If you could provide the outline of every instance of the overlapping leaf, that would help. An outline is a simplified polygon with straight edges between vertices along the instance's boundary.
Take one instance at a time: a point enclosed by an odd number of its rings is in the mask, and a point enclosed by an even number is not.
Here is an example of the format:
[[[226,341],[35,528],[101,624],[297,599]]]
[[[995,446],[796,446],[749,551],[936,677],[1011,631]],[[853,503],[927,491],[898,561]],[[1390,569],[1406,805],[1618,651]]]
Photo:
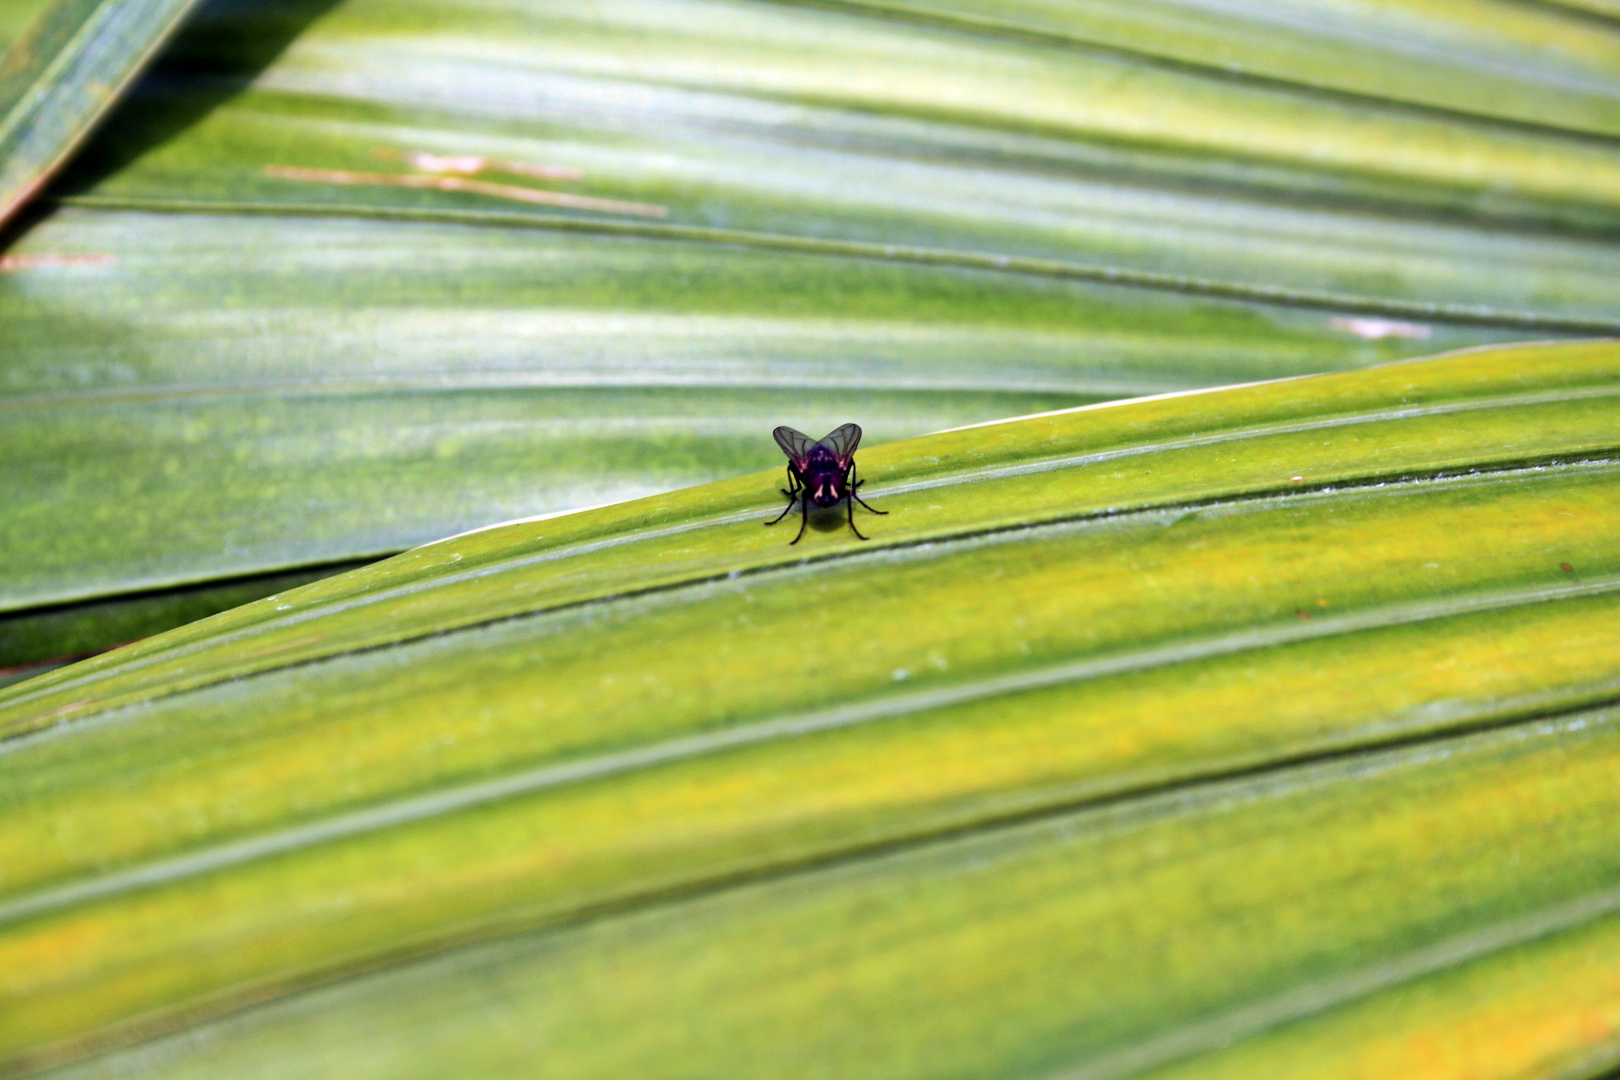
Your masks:
[[[127,640],[284,572],[314,574],[479,523],[637,495],[767,465],[771,426],[866,422],[872,441],[1107,397],[1329,369],[1528,334],[1613,332],[1614,225],[1619,189],[1612,27],[1566,9],[1486,3],[1255,5],[1236,13],[1197,4],[978,5],[722,3],[509,4],[350,0],[340,5],[208,6],[57,189],[71,203],[13,246],[0,275],[0,316],[12,330],[0,369],[0,446],[14,500],[0,585],[6,664]]]
[[[0,226],[10,220],[47,182],[142,69],[188,9],[192,0],[59,0],[36,14],[37,4],[6,3],[0,16],[0,141]]]
[[[975,427],[863,451],[870,544],[830,514],[795,548],[774,528],[775,476],[755,475],[588,512],[476,532],[277,596],[0,692],[1,1047],[17,1072],[179,1027],[186,1033],[84,1064],[66,1075],[121,1075],[161,1060],[163,1075],[531,1075],[537,1054],[562,1075],[1122,1076],[1178,1066],[1240,1074],[1257,1060],[1350,1074],[1404,1038],[1438,1046],[1433,1076],[1543,1076],[1607,1050],[1607,1027],[1552,1023],[1560,1008],[1608,1010],[1609,967],[1577,962],[1615,934],[1616,615],[1620,615],[1620,347],[1600,343],[1508,349]],[[1559,986],[1547,997],[1524,992],[1525,967]]]
[[[1366,344],[1312,316],[1041,278],[631,238],[574,237],[519,229],[417,226],[402,231],[363,221],[306,222],[294,245],[280,222],[202,218],[173,233],[170,218],[72,213],[52,223],[56,264],[13,277],[11,330],[24,345],[9,367],[0,470],[13,501],[0,529],[8,555],[4,606],[19,609],[292,565],[381,555],[434,535],[561,506],[603,503],[768,465],[780,455],[767,434],[779,419],[824,431],[858,414],[873,443],[941,427],[1117,396],[1283,374],[1401,352],[1400,345]],[[1464,344],[1501,335],[1439,328],[1432,337]],[[96,324],[65,314],[85,295],[96,296]]]

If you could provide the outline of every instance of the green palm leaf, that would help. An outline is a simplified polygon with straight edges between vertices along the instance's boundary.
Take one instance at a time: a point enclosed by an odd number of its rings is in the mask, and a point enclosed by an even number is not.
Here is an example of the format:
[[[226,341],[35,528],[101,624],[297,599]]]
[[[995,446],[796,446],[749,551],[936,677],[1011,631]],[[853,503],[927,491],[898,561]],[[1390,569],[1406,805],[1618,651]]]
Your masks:
[[[933,5],[719,3],[451,5],[358,0],[340,5],[206,6],[54,190],[54,211],[12,245],[0,281],[0,314],[10,330],[0,390],[0,480],[13,495],[0,588],[0,665],[85,652],[479,523],[638,496],[768,465],[773,450],[759,435],[783,420],[824,429],[858,412],[873,441],[1113,397],[1334,369],[1528,335],[1614,333],[1612,230],[1620,191],[1613,27],[1569,9],[1501,4],[1254,6],[1217,15],[1197,4]]]
[[[39,4],[8,2],[0,8],[0,112],[0,224],[6,223],[47,183],[140,71],[191,6],[191,0],[59,0],[35,16]]]
[[[141,82],[131,82],[185,9],[173,1],[0,2],[0,200],[8,215],[82,145],[0,257],[0,1077],[499,1076],[1592,1078],[1620,1063],[1613,776],[1620,748],[1620,345],[1614,298],[1620,201],[1620,12],[1611,1],[1077,0],[309,1],[204,4]],[[864,425],[862,543],[841,515],[762,528],[782,507],[775,423],[821,432],[852,418]]]
[[[1342,1067],[1342,1042],[1391,1009],[1410,1038],[1451,1039],[1498,1006],[1524,1031],[1556,1003],[1606,1000],[1607,968],[1581,969],[1553,1000],[1526,1000],[1516,971],[1563,972],[1612,934],[1616,667],[1618,348],[1594,344],[1508,349],[975,427],[862,451],[873,541],[861,544],[836,513],[792,547],[786,529],[761,529],[780,503],[769,473],[451,539],[215,617],[0,692],[0,861],[7,869],[0,909],[0,1045],[14,1072],[179,1028],[187,1034],[87,1066],[82,1075],[122,1075],[155,1052],[165,1075],[528,1075],[539,1055],[558,1075],[1125,1075],[1185,1061],[1202,1070],[1290,1060],[1304,1073]],[[1543,1075],[1607,1046],[1607,1030],[1577,1025],[1472,1075]]]

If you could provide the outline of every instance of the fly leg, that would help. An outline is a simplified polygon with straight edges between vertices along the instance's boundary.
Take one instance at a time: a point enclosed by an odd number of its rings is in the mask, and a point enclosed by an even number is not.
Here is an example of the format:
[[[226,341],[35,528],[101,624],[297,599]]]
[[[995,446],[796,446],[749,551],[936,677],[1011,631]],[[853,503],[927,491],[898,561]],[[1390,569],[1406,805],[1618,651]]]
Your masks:
[[[853,499],[859,502],[866,509],[870,512],[880,515],[887,515],[889,511],[878,511],[866,504],[860,497],[857,491],[858,487],[865,483],[864,479],[855,479],[855,473],[853,463],[851,469],[851,483],[850,492]]]
[[[780,489],[782,494],[788,498],[788,503],[780,515],[774,520],[764,523],[768,527],[779,522],[793,509],[800,486],[797,474],[789,467],[789,477],[790,489]]]
[[[803,517],[800,529],[794,540],[790,542],[790,546],[796,545],[802,537],[807,526],[808,522],[808,511],[810,499],[801,495],[799,500],[803,513]]]
[[[775,525],[783,519],[794,507],[796,500],[792,495],[784,490],[783,494],[789,494],[789,500],[783,511],[779,515],[776,519],[762,523],[767,527]]]
[[[849,491],[850,498],[846,500],[847,517],[849,526],[856,536],[864,541],[870,538],[860,533],[853,520],[854,490],[852,486]]]

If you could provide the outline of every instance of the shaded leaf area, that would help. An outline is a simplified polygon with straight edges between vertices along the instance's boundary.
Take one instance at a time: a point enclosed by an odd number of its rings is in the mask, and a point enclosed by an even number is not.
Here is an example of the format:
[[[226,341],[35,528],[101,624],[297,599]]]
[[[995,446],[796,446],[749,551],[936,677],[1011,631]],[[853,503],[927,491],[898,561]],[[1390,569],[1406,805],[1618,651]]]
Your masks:
[[[0,224],[10,218],[43,187],[142,69],[191,6],[191,0],[59,0],[42,9],[12,0],[0,17],[0,154]]]
[[[86,655],[93,655],[93,651],[77,654],[58,654],[45,660],[33,662],[26,661],[0,670],[0,687],[28,680],[82,658]],[[169,620],[166,625],[171,626],[180,624]]]
[[[161,589],[150,593],[33,609],[0,617],[0,652],[15,668],[0,670],[0,685],[29,676],[37,665],[69,657],[75,660],[114,645],[130,642],[326,576],[355,568],[355,564],[334,563],[269,575],[212,581],[198,586]]]
[[[1399,1034],[1458,1050],[1402,1075],[1535,1077],[1605,1046],[1609,1027],[1542,1023],[1556,1002],[1515,991],[1514,970],[1565,971],[1620,903],[1613,787],[1620,677],[1612,630],[1620,613],[1620,345],[1599,343],[1490,350],[1357,372],[1055,413],[862,450],[872,542],[860,543],[833,512],[790,549],[771,473],[466,535],[266,599],[0,691],[0,1057],[15,1074],[109,1050],[73,1075],[529,1075],[537,1053],[566,1075],[1122,1076],[1184,1063],[1242,1071],[1248,1053],[1344,1067],[1339,1039],[1414,1000],[1382,1051],[1400,1056]],[[1487,1059],[1465,1037],[1486,1016],[1539,1022],[1546,1036]],[[1605,1001],[1606,969],[1585,967],[1557,1001]],[[186,1035],[124,1052],[115,1045],[188,1025]]]
[[[632,498],[781,462],[769,430],[784,421],[819,433],[857,417],[872,444],[940,428],[1111,398],[1365,364],[1429,347],[1500,341],[1508,331],[1424,323],[1422,337],[1378,336],[1378,319],[946,266],[486,225],[67,212],[52,217],[12,249],[13,270],[0,274],[0,311],[11,345],[0,363],[0,480],[8,494],[0,609],[15,616],[0,644],[0,662],[15,664],[129,640],[123,625],[110,620],[97,643],[31,612],[388,553],[493,521]]]

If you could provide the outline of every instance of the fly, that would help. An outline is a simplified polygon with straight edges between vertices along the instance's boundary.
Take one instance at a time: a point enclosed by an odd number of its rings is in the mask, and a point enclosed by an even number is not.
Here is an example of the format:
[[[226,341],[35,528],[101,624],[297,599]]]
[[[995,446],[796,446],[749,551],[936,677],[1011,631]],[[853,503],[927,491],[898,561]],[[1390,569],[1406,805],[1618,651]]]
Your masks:
[[[857,424],[848,422],[817,441],[790,427],[781,426],[774,429],[773,436],[788,458],[789,487],[781,491],[789,500],[782,513],[766,526],[777,524],[798,504],[803,514],[800,530],[789,546],[799,542],[807,525],[810,503],[823,508],[835,506],[840,501],[846,502],[849,527],[860,540],[868,540],[854,525],[853,506],[856,501],[872,513],[886,515],[888,511],[876,511],[861,499],[857,490],[865,481],[856,477],[856,468],[853,456],[863,433]]]

